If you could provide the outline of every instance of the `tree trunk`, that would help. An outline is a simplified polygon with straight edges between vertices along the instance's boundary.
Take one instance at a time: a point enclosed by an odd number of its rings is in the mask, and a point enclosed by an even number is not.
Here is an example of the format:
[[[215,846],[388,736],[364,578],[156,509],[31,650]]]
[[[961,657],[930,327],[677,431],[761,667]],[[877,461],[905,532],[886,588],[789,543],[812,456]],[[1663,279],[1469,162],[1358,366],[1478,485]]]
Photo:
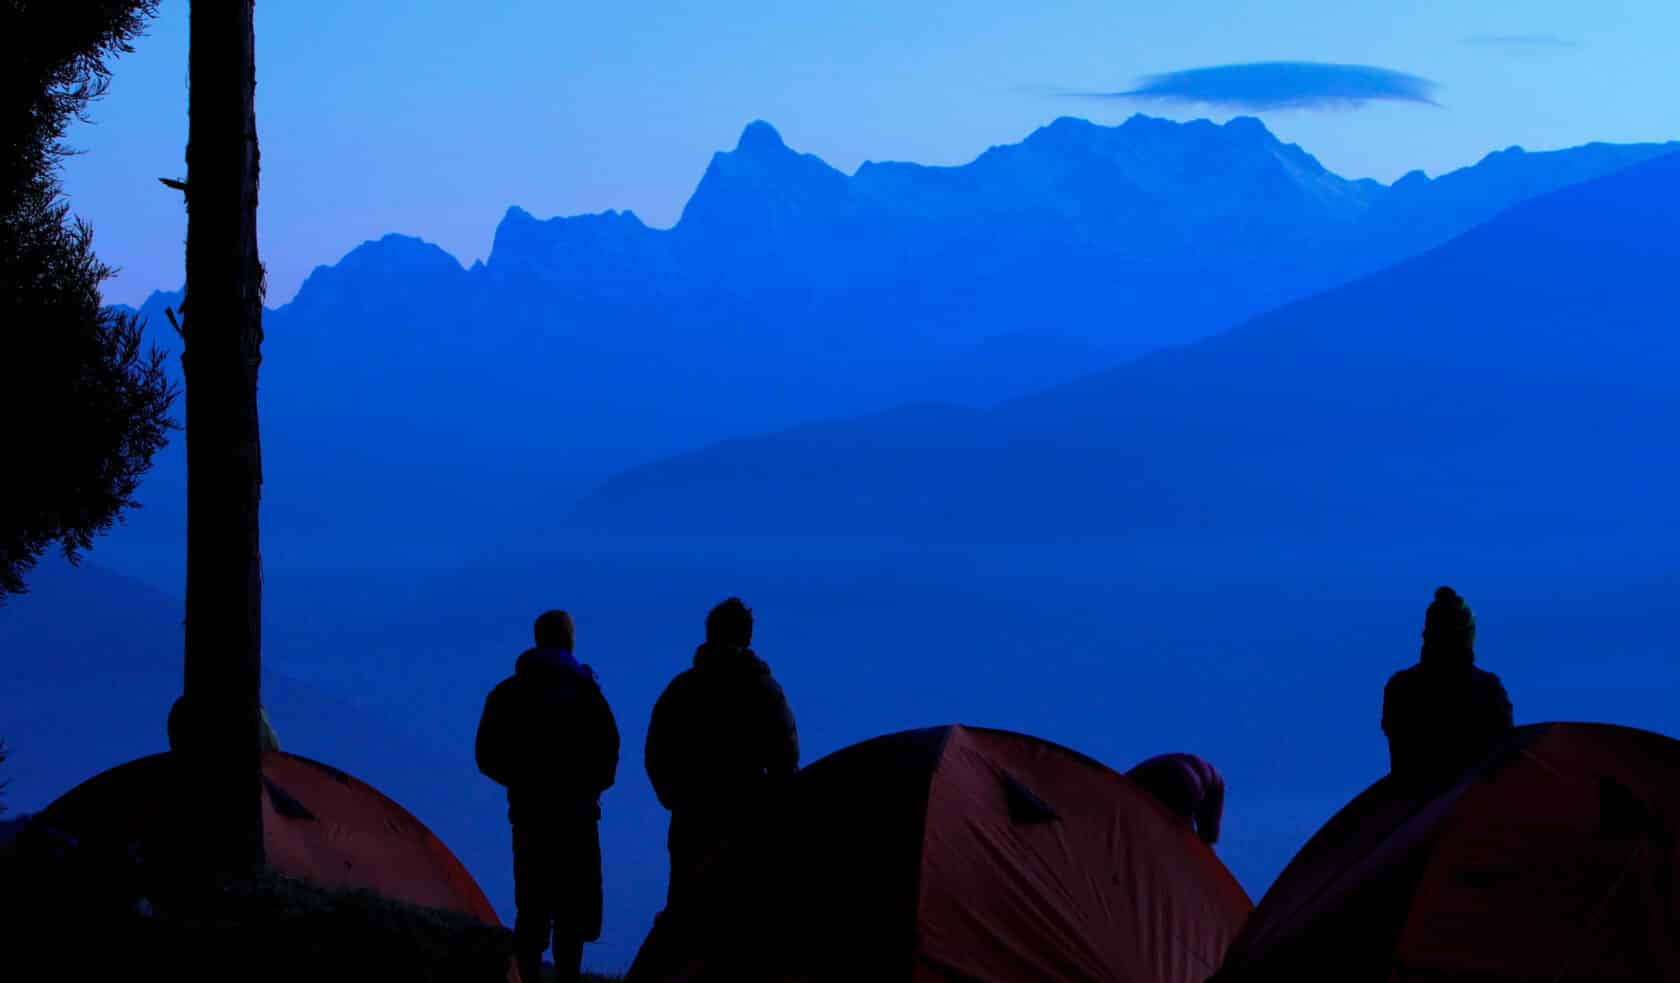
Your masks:
[[[196,840],[193,866],[204,873],[231,874],[263,863],[259,735],[261,583],[259,524],[261,461],[257,407],[263,284],[256,234],[259,153],[254,114],[254,0],[195,0],[190,7],[187,281],[183,326],[188,492],[184,702],[201,737],[181,748],[189,811],[181,831]]]

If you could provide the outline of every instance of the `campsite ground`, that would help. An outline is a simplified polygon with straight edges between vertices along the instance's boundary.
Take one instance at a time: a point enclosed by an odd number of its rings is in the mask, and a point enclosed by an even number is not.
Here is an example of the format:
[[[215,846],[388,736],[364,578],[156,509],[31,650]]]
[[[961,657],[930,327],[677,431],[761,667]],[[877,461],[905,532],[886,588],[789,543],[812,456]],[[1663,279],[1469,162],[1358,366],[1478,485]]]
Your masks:
[[[133,906],[123,888],[128,882],[109,870],[82,864],[75,858],[12,850],[4,857],[7,925],[20,928],[13,957],[23,965],[74,965],[73,978],[100,962],[133,978],[211,978],[239,965],[241,979],[256,980],[404,978],[418,980],[500,980],[511,957],[511,934],[460,914],[403,904],[363,891],[324,890],[272,872],[226,885],[209,904],[186,903]],[[100,946],[87,948],[89,938],[100,939]]]

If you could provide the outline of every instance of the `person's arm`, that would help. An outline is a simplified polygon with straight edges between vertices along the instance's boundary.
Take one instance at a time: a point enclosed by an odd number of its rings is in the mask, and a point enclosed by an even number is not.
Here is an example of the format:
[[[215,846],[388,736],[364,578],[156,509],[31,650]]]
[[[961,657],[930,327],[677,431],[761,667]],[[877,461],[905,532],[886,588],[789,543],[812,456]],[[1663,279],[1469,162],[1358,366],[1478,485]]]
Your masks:
[[[1381,720],[1381,729],[1387,741],[1390,758],[1390,772],[1397,770],[1405,753],[1402,749],[1406,741],[1404,718],[1406,697],[1403,692],[1403,677],[1397,672],[1384,687]]]
[[[597,779],[600,792],[604,792],[615,784],[621,749],[621,739],[614,715],[604,695],[597,690],[595,696],[599,723],[600,769]]]
[[[166,726],[169,749],[173,752],[180,751],[186,739],[187,729],[186,712],[184,708],[185,697],[184,695],[173,702],[167,718]]]
[[[1514,727],[1514,709],[1507,691],[1498,676],[1490,674],[1493,706],[1493,716],[1497,723],[1498,729],[1502,731],[1509,730]]]
[[[475,759],[480,772],[495,782],[505,787],[511,784],[512,777],[507,759],[506,712],[502,688],[498,686],[487,697],[475,740]]]
[[[669,744],[673,738],[670,734],[670,717],[675,712],[673,691],[677,685],[674,680],[657,700],[650,719],[644,746],[644,766],[650,782],[661,805],[669,811],[675,808],[678,795],[672,779],[672,765],[670,761]]]
[[[782,688],[775,680],[766,678],[766,686],[768,709],[765,767],[768,774],[775,777],[783,777],[793,774],[798,770],[800,757],[797,727],[793,713]]]

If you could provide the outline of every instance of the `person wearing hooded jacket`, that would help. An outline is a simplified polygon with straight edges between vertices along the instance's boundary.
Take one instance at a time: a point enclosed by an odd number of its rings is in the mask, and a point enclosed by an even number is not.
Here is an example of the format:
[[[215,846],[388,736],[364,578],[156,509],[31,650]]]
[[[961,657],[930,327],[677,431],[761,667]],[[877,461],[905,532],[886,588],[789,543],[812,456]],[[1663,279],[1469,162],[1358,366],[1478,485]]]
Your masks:
[[[1392,776],[1403,782],[1430,784],[1456,777],[1514,728],[1512,704],[1499,677],[1474,665],[1475,621],[1469,605],[1450,587],[1439,587],[1426,613],[1419,664],[1394,674],[1385,687],[1381,726],[1389,744]]]
[[[542,955],[552,940],[554,963],[561,979],[578,979],[584,943],[600,939],[602,924],[602,879],[599,837],[600,797],[615,781],[620,745],[616,722],[592,669],[573,657],[575,626],[566,611],[546,611],[534,623],[535,646],[518,657],[514,674],[496,686],[487,698],[476,737],[475,755],[480,772],[506,788],[513,839],[516,918],[514,931],[517,963],[522,980],[541,980]]]
[[[683,911],[718,851],[734,836],[749,835],[772,785],[796,773],[799,763],[798,729],[784,693],[767,663],[752,650],[753,612],[738,598],[729,598],[715,607],[706,618],[706,640],[696,651],[692,666],[675,677],[655,704],[646,739],[645,767],[660,802],[671,814],[668,839],[671,866],[666,910]]]

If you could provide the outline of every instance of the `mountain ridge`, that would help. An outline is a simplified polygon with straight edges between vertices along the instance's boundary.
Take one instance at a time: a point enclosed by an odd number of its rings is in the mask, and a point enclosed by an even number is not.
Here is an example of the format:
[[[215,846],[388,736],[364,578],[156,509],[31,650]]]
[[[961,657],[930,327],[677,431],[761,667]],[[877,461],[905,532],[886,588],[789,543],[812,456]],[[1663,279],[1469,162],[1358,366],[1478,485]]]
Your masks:
[[[1613,145],[1596,141],[1579,147],[1531,153],[1517,146],[1492,151],[1473,164],[1433,178],[1416,169],[1388,186],[1369,178],[1352,180],[1336,175],[1298,145],[1281,142],[1257,118],[1240,116],[1218,125],[1203,119],[1182,123],[1136,114],[1116,126],[1104,126],[1066,115],[1040,127],[1016,143],[991,146],[964,164],[936,166],[900,161],[864,161],[849,175],[830,167],[819,158],[789,149],[772,125],[759,119],[746,125],[733,151],[719,151],[708,166],[707,175],[735,155],[815,162],[834,177],[850,182],[889,171],[910,171],[921,175],[962,172],[1047,145],[1068,149],[1063,134],[1080,131],[1087,139],[1071,143],[1089,149],[1092,136],[1118,143],[1132,137],[1158,147],[1163,133],[1183,139],[1183,151],[1205,151],[1207,138],[1217,133],[1239,147],[1245,140],[1276,152],[1275,159],[1294,165],[1313,176],[1328,175],[1356,201],[1399,188],[1413,194],[1423,186],[1438,186],[1442,181],[1466,179],[1479,168],[1501,165],[1513,157],[1523,161],[1562,160],[1570,156],[1596,157],[1620,147],[1628,160],[1656,155],[1661,147],[1680,149],[1680,143]],[[580,220],[606,223],[623,222],[625,228],[659,239],[682,229],[684,218],[668,228],[647,227],[631,210],[610,209],[603,212],[538,219],[519,205],[511,205],[498,224],[498,235],[510,222],[527,217],[557,237],[570,234],[569,223]],[[486,270],[524,258],[501,243],[482,264]],[[324,264],[316,270],[335,268],[360,253],[391,238],[389,234],[381,240],[370,240],[348,251],[338,264]],[[1619,160],[1569,170],[1587,173],[1624,164]],[[706,189],[707,179],[703,174],[695,193]],[[879,199],[891,188],[869,196]],[[416,237],[393,233],[404,240]]]
[[[268,312],[260,392],[265,454],[264,531],[290,544],[376,540],[430,552],[468,536],[515,534],[618,472],[726,438],[861,414],[916,400],[989,407],[1220,330],[1450,238],[1490,208],[1650,158],[1667,145],[1601,146],[1544,154],[1501,152],[1475,170],[1387,185],[1344,181],[1278,140],[1256,120],[1184,125],[1140,116],[1112,128],[1066,118],[957,167],[870,163],[848,177],[753,126],[721,160],[764,157],[796,174],[791,183],[732,181],[744,201],[704,222],[653,230],[628,211],[541,220],[516,207],[503,214],[490,262],[467,267],[425,240],[397,234],[368,242],[313,275],[294,301]],[[184,510],[184,467],[179,442],[165,449],[138,494],[146,506],[114,540],[177,543]],[[153,316],[147,330],[167,350],[179,347],[165,320]]]
[[[623,473],[597,487],[571,519],[582,528],[656,535],[703,527],[715,535],[802,535],[818,516],[826,533],[982,538],[999,531],[1025,539],[1250,536],[1270,531],[1392,543],[1413,536],[1468,544],[1565,536],[1615,552],[1656,519],[1680,475],[1647,457],[1653,441],[1680,419],[1670,381],[1680,366],[1680,335],[1671,321],[1680,293],[1664,270],[1680,265],[1680,246],[1665,231],[1680,223],[1680,153],[1526,201],[1441,246],[1360,280],[1293,302],[1213,337],[1167,349],[924,432],[871,418],[729,442]],[[1609,486],[1619,506],[1615,514],[1580,513],[1569,506]]]

